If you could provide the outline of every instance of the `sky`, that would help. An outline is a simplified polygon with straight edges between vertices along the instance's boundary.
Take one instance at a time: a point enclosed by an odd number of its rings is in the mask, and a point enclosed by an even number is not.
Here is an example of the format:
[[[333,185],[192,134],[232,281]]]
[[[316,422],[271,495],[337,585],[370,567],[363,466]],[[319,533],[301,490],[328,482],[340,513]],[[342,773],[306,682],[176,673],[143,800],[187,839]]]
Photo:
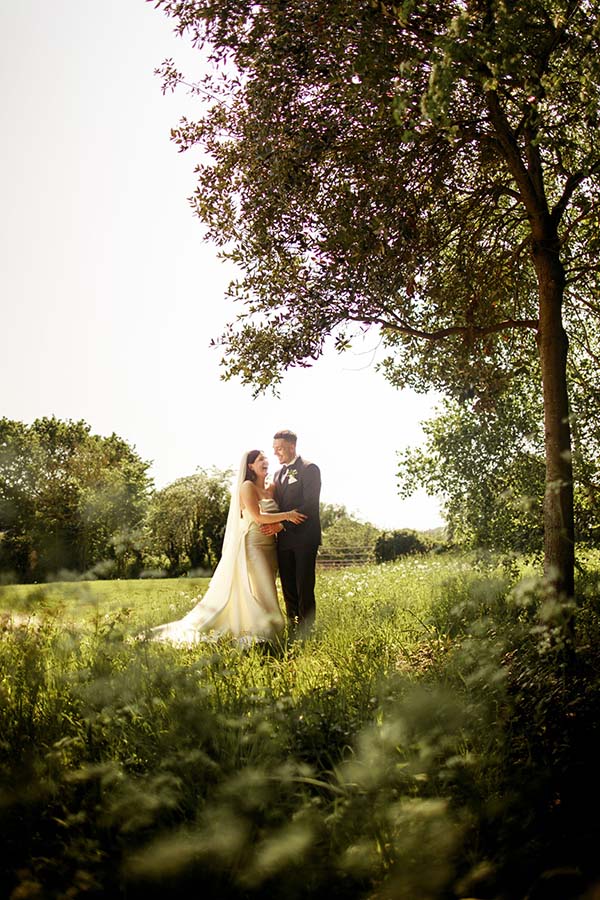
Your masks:
[[[235,468],[246,449],[265,449],[275,470],[271,447],[273,431],[289,427],[299,434],[298,452],[321,466],[324,502],[343,504],[358,517],[384,528],[432,528],[442,523],[438,502],[421,492],[403,501],[396,491],[397,452],[422,442],[421,422],[432,415],[437,398],[393,389],[376,370],[378,335],[368,333],[354,349],[340,356],[332,351],[312,367],[288,372],[276,398],[269,395],[253,399],[252,390],[235,381],[222,382],[219,352],[208,347],[239,310],[224,295],[233,273],[202,238],[202,227],[187,202],[195,187],[193,152],[179,154],[169,135],[182,116],[199,117],[200,101],[182,91],[164,95],[154,70],[169,57],[192,79],[202,65],[190,42],[173,35],[174,22],[144,0],[3,0],[0,4],[0,32],[4,44],[0,62],[0,205],[1,415],[29,423],[42,415],[89,422],[94,433],[121,435],[149,462],[157,488],[204,467]]]

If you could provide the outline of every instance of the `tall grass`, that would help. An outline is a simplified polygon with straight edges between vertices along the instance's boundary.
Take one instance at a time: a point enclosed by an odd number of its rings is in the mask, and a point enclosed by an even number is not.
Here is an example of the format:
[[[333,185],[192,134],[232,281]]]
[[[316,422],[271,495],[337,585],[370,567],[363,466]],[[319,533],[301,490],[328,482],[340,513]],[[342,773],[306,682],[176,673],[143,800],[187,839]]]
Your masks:
[[[575,803],[594,804],[600,797],[594,754],[598,747],[598,578],[592,568],[581,578],[575,642],[566,653],[564,611],[538,582],[520,583],[467,557],[436,557],[368,568],[324,573],[319,577],[317,628],[307,641],[241,648],[225,640],[183,650],[134,638],[143,628],[183,615],[205,588],[206,581],[127,582],[57,585],[32,590],[5,589],[0,606],[13,608],[0,641],[2,676],[0,716],[2,846],[0,863],[7,897],[157,897],[197,895],[242,898],[370,897],[374,898],[523,897],[539,881],[562,877],[570,890],[596,878],[593,849],[599,833],[574,814]]]

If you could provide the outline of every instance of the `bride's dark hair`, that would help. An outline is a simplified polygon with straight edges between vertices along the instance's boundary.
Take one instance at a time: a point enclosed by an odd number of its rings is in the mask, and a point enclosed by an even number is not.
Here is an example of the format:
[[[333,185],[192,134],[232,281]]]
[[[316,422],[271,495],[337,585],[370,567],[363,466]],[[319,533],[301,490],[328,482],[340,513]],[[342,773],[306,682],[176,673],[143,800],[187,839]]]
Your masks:
[[[252,450],[247,453],[246,465],[246,469],[245,480],[249,480],[256,483],[257,477],[255,472],[250,469],[250,464],[254,463],[258,456],[262,452],[259,450]]]

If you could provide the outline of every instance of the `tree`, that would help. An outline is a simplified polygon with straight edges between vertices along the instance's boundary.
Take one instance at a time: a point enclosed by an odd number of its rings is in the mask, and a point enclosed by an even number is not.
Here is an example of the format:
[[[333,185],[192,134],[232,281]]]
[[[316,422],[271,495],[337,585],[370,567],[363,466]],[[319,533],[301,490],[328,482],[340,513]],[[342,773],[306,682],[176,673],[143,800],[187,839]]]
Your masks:
[[[246,308],[222,336],[226,372],[260,388],[276,383],[287,366],[308,364],[322,353],[329,335],[345,347],[352,327],[379,327],[390,352],[385,371],[394,384],[472,396],[495,391],[538,349],[542,376],[546,465],[544,515],[546,570],[569,596],[573,591],[574,542],[571,443],[566,373],[567,345],[563,308],[568,326],[581,311],[597,316],[593,298],[598,283],[600,152],[597,136],[600,71],[600,21],[598,0],[531,0],[526,4],[495,0],[406,0],[398,4],[366,0],[264,0],[222,0],[157,0],[199,47],[208,46],[216,70],[191,89],[208,101],[205,115],[197,124],[184,119],[172,135],[182,150],[199,143],[209,158],[198,167],[199,184],[192,203],[212,239],[243,273],[230,291]],[[162,67],[165,88],[174,88],[184,78],[168,60]]]
[[[578,539],[583,539],[597,546],[600,536],[600,420],[598,416],[598,396],[600,389],[600,335],[597,328],[592,327],[595,323],[588,322],[582,332],[582,345],[572,339],[572,349],[570,355],[570,381],[573,412],[573,455],[575,491],[575,526]]]
[[[543,539],[541,516],[544,488],[543,438],[540,420],[540,397],[531,393],[529,383],[519,382],[520,391],[513,380],[513,390],[498,397],[493,406],[477,410],[472,400],[446,400],[434,418],[422,424],[425,437],[424,447],[406,450],[400,460],[399,472],[402,496],[407,496],[423,485],[429,494],[443,497],[444,513],[450,540],[471,547],[484,547],[521,552],[541,551]]]
[[[424,424],[425,446],[406,450],[400,460],[400,491],[405,497],[423,485],[430,494],[442,497],[445,503],[444,514],[452,540],[471,546],[485,546],[507,550],[540,552],[543,542],[541,519],[544,490],[544,438],[542,426],[542,397],[532,387],[539,379],[539,367],[535,365],[513,377],[509,385],[486,403],[480,398],[447,399],[442,402],[435,417]],[[569,376],[572,389],[573,457],[575,533],[577,541],[597,543],[600,508],[600,425],[597,414],[598,379],[598,335],[588,330],[585,350],[573,342],[569,358]]]
[[[375,558],[378,563],[394,560],[402,556],[419,553],[424,553],[429,549],[416,531],[408,529],[387,531],[381,533],[377,539],[374,550],[375,554]]]
[[[321,502],[320,505],[320,519],[322,530],[325,531],[340,519],[348,517],[348,511],[344,505]]]
[[[138,528],[145,513],[150,483],[147,473],[150,464],[141,460],[135,450],[116,434],[106,437],[91,434],[90,426],[83,421],[62,421],[53,417],[37,419],[30,425],[4,418],[0,420],[0,570],[13,572],[20,581],[40,580],[62,568],[82,572],[103,561],[115,559],[115,537],[120,531]]]
[[[196,474],[178,479],[155,494],[148,518],[148,525],[155,552],[164,554],[169,561],[169,573],[176,576],[190,569],[213,569],[220,558],[230,500],[229,484],[231,480],[231,471],[222,471],[213,468],[209,471],[200,469]]]

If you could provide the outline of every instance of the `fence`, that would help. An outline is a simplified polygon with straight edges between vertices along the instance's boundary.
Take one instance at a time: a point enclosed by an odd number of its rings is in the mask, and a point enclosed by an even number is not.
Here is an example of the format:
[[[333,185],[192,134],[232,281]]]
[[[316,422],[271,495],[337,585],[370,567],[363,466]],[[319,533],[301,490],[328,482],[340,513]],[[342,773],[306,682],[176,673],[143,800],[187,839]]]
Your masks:
[[[317,557],[317,566],[320,568],[339,568],[353,566],[361,566],[370,564],[375,562],[375,558],[373,549],[369,548],[362,549],[354,547],[336,547],[326,548],[320,547]]]

